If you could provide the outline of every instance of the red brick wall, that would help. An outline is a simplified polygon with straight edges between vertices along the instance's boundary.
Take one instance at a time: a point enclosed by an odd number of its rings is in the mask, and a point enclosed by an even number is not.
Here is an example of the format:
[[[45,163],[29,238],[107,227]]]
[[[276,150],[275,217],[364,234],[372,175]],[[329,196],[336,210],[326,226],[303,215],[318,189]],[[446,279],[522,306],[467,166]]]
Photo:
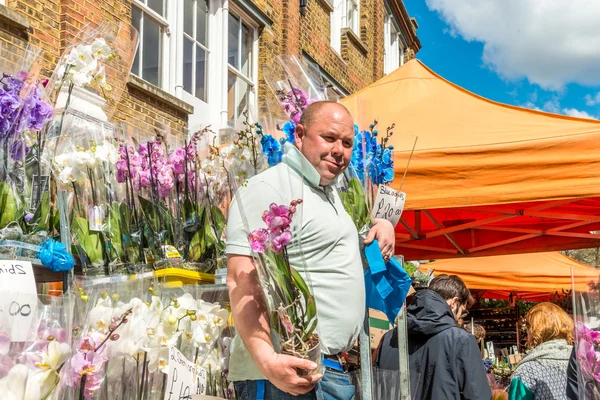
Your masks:
[[[10,28],[4,29],[0,23],[0,39],[14,42],[24,47],[27,42],[41,48],[44,52],[42,75],[46,77],[50,76],[63,51],[73,40],[75,36],[85,24],[91,23],[97,26],[105,21],[131,23],[131,0],[7,0],[6,7],[27,17],[30,25],[29,31],[21,34]],[[124,71],[108,71],[109,83],[117,90],[122,89],[121,101],[114,115],[115,121],[124,121],[147,132],[153,132],[155,128],[162,130],[166,127],[174,133],[183,133],[187,125],[187,114],[164,102],[151,98],[144,93],[126,85]]]
[[[299,9],[299,0],[252,0],[273,21],[272,25],[261,30],[259,38],[259,112],[263,114],[278,107],[277,103],[264,81],[262,67],[272,65],[276,56],[283,54],[293,54],[301,57],[304,51],[316,61],[347,91],[353,92],[370,84],[383,76],[383,40],[384,0],[361,0],[359,40],[364,46],[359,45],[347,35],[342,36],[341,54],[337,54],[330,46],[330,10],[327,4],[328,0],[311,0],[307,1],[306,16],[301,16]],[[0,23],[0,40],[8,41],[22,47],[28,42],[44,50],[43,76],[49,76],[63,51],[73,39],[74,35],[88,22],[98,24],[104,21],[131,23],[131,0],[7,0],[7,7],[29,19],[30,28],[28,32],[19,32]],[[162,129],[166,126],[175,133],[185,131],[187,115],[178,108],[149,96],[144,92],[127,85],[124,79],[125,74],[114,70],[111,77],[113,86],[124,87],[121,101],[115,114],[116,120],[121,120],[150,132],[155,128]]]

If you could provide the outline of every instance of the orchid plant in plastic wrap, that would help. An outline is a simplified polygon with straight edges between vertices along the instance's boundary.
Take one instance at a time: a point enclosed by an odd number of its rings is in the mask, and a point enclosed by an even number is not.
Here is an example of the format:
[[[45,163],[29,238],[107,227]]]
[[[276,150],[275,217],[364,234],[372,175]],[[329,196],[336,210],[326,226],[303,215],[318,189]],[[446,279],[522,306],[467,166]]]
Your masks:
[[[254,260],[261,266],[262,275],[261,279],[265,293],[270,300],[270,317],[271,329],[277,332],[281,340],[280,346],[283,353],[310,360],[320,366],[320,339],[316,332],[318,322],[317,315],[316,302],[305,280],[290,264],[286,246],[292,241],[291,222],[298,206],[302,203],[302,199],[294,200],[288,205],[270,204],[269,209],[264,211],[262,218],[267,228],[256,229],[247,236],[252,249],[257,255]],[[314,372],[319,371],[319,367]]]
[[[265,130],[261,124],[256,124],[257,132],[260,137],[261,148],[267,158],[269,166],[276,165],[282,161],[284,143],[288,142],[293,144],[295,140],[295,127],[299,123],[303,111],[314,102],[328,99],[318,67],[305,61],[300,61],[296,56],[280,56],[274,64],[264,68],[265,79],[283,111],[289,120],[280,127],[279,123],[275,124],[275,130],[271,127]],[[283,135],[277,134],[274,130],[281,131]],[[275,110],[271,110],[271,114],[278,114]]]
[[[50,229],[46,201],[43,205],[34,199],[39,190],[35,190],[33,182],[35,170],[39,170],[40,164],[36,156],[38,152],[35,139],[51,116],[52,110],[45,97],[43,83],[37,81],[38,63],[41,51],[30,45],[24,50],[3,41],[0,45],[0,85],[0,243],[4,240],[26,242],[38,244],[45,240]],[[34,253],[15,246],[0,246],[0,253],[15,256],[35,257]]]
[[[394,125],[387,128],[385,136],[381,136],[376,129],[377,120],[366,130],[360,131],[357,125],[355,125],[355,135],[350,167],[345,171],[337,185],[340,192],[340,196],[346,210],[352,218],[361,235],[366,233],[370,227],[371,219],[370,213],[374,200],[375,186],[390,184],[394,177],[393,158],[393,146],[388,146],[387,143],[393,134]]]
[[[77,326],[72,356],[64,372],[66,385],[64,392],[80,398],[111,399],[163,399],[167,390],[167,377],[169,361],[169,348],[174,347],[199,366],[206,366],[228,322],[229,314],[220,304],[202,300],[202,290],[194,287],[184,294],[180,288],[176,293],[158,291],[156,282],[145,282],[141,285],[137,282],[108,285],[102,284],[79,288],[81,306],[79,310],[81,324]]]
[[[84,267],[84,272],[93,274],[110,272],[114,249],[109,230],[108,218],[114,198],[114,165],[118,159],[117,145],[114,141],[114,126],[108,122],[112,116],[126,83],[123,77],[129,73],[138,33],[130,25],[107,22],[95,27],[87,24],[75,37],[73,41],[65,50],[49,82],[55,104],[55,113],[52,121],[47,127],[40,151],[41,157],[51,163],[58,190],[70,193],[69,221],[75,240],[75,248]]]
[[[248,113],[244,111],[244,124],[245,128],[238,132],[232,142],[223,146],[220,150],[220,155],[223,161],[223,166],[228,174],[230,180],[233,179],[237,182],[230,182],[230,186],[242,185],[251,177],[259,173],[268,168],[268,161],[266,156],[261,150],[261,141],[262,133],[257,125],[250,122]],[[231,174],[230,171],[235,171],[235,174]]]
[[[572,268],[573,296],[573,315],[575,322],[575,341],[574,345],[579,366],[577,370],[578,390],[578,398],[586,400],[591,399],[600,399],[600,279],[595,282],[583,282],[582,278],[576,275]]]
[[[60,386],[64,381],[61,374],[66,362],[71,354],[70,337],[69,332],[70,328],[67,312],[69,305],[66,299],[51,298],[42,300],[46,303],[39,302],[37,308],[32,309],[33,319],[30,331],[20,330],[15,338],[15,332],[9,333],[11,326],[16,323],[13,319],[20,317],[3,315],[0,324],[0,391],[3,399],[26,400],[59,399]],[[22,301],[23,297],[13,294],[15,299]]]

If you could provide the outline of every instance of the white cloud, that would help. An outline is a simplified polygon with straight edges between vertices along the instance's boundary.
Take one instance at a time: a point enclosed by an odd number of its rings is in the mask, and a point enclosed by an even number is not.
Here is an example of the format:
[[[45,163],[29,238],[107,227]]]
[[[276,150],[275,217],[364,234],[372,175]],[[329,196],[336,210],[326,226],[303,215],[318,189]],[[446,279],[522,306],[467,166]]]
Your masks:
[[[595,105],[600,103],[600,92],[599,92],[594,96],[593,96],[589,94],[585,96],[586,105],[591,106]]]
[[[549,100],[544,103],[543,107],[542,107],[544,111],[555,113],[559,113],[560,111],[560,101],[558,97],[554,96]]]
[[[565,115],[582,118],[595,119],[597,119],[585,111],[578,110],[574,108],[566,108],[561,111],[565,114]]]
[[[450,32],[457,34],[468,41],[475,41],[484,43],[482,59],[487,66],[503,77],[513,80],[525,78],[545,89],[562,90],[567,83],[574,82],[587,86],[600,85],[600,30],[598,26],[598,18],[600,14],[600,0],[537,0],[533,1],[511,0],[426,0],[429,9],[437,11],[450,27]]]
[[[527,102],[523,104],[522,103],[521,107],[527,108],[538,111],[544,111],[538,107],[535,103],[531,102]]]

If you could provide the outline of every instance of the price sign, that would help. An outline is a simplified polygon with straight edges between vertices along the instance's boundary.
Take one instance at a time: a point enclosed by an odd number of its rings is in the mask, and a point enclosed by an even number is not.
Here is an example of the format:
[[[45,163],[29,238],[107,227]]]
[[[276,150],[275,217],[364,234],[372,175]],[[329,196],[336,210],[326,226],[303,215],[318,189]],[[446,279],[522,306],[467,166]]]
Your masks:
[[[399,221],[404,207],[406,195],[405,193],[397,191],[385,185],[380,185],[378,189],[377,196],[373,208],[371,216],[374,218],[385,219],[391,222],[395,228]]]
[[[37,296],[37,290],[32,266],[31,262],[12,260],[0,260],[0,298],[0,329],[6,333],[10,332],[11,340],[16,342],[28,340],[33,322],[36,318],[38,301]]]
[[[196,368],[195,364],[188,360],[180,351],[173,347],[169,349],[168,379],[164,400],[191,400],[196,391],[196,385],[195,374]]]
[[[198,367],[196,373],[196,389],[195,394],[206,394],[207,388],[207,372],[204,368],[200,367]]]

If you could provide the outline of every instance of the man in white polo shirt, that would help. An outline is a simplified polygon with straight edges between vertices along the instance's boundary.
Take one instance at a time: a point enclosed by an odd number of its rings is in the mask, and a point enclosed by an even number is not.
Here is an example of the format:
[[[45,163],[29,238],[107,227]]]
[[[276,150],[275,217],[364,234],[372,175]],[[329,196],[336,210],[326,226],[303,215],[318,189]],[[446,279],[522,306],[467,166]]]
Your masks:
[[[355,391],[343,369],[336,367],[339,353],[349,350],[356,341],[364,319],[365,295],[359,238],[353,223],[346,211],[333,184],[350,162],[354,139],[354,123],[349,113],[342,105],[332,102],[317,102],[306,108],[296,129],[295,146],[286,142],[282,163],[250,179],[247,185],[240,189],[230,209],[227,231],[228,274],[227,278],[232,310],[238,334],[233,343],[230,361],[229,379],[235,383],[241,399],[351,399]],[[248,232],[263,227],[262,214],[271,203],[286,204],[299,197],[303,198],[302,211],[295,214],[292,235],[300,235],[301,248],[292,240],[287,249],[291,265],[306,265],[307,276],[303,268],[297,268],[310,285],[316,300],[322,349],[327,362],[324,376],[298,376],[296,368],[309,371],[315,368],[312,362],[276,353],[271,338],[264,295],[261,289],[247,236]],[[394,253],[394,229],[388,221],[376,220],[368,235],[366,244],[377,238],[384,257],[388,260]]]

